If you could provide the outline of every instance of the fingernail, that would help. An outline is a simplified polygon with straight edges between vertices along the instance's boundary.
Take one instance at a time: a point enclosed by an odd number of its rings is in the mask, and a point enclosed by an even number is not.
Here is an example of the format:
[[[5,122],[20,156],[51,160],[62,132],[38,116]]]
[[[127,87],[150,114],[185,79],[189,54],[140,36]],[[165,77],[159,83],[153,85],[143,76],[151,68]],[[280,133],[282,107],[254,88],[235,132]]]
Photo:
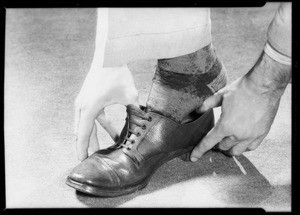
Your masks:
[[[196,162],[198,159],[194,157],[192,157],[191,160],[192,162]]]

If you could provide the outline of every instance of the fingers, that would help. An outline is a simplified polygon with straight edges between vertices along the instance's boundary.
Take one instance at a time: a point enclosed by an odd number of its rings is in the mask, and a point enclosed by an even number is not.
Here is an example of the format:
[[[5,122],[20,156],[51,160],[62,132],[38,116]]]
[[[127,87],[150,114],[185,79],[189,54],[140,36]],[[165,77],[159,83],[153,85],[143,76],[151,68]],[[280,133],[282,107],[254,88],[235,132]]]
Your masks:
[[[110,119],[108,119],[106,115],[104,110],[101,110],[99,114],[98,115],[97,120],[104,129],[108,132],[112,139],[116,142],[118,140],[119,136],[119,135],[116,128],[113,125]]]
[[[98,141],[97,132],[97,126],[95,122],[94,124],[91,136],[90,135],[90,140],[89,147],[91,154],[99,150],[100,148]]]
[[[232,137],[227,137],[222,140],[218,145],[218,148],[225,154],[229,156],[238,156],[242,154],[243,152],[248,151],[255,150],[260,144],[265,137],[267,135],[264,135],[257,138],[245,140],[243,141],[237,141],[236,138]]]
[[[122,97],[118,98],[118,103],[125,105],[132,104],[137,106],[138,107],[139,105],[138,90],[136,89],[134,80],[132,75],[127,65],[128,64],[126,64],[121,67],[121,73],[119,77],[122,78],[122,86],[124,86],[122,90],[122,93],[124,94],[118,94]]]
[[[74,125],[74,133],[76,136],[76,141],[77,139],[77,135],[79,123],[80,117],[80,112],[81,112],[79,107],[77,105],[75,106],[75,110]]]
[[[242,154],[242,153],[246,151],[250,143],[253,142],[253,139],[249,140],[247,140],[239,142],[229,150],[228,149],[228,154],[232,156],[238,156]]]
[[[191,161],[195,162],[196,161],[201,157],[202,157],[204,153],[211,149],[217,144],[217,148],[221,149],[223,153],[229,156],[238,156],[242,154],[243,152],[256,149],[260,144],[264,138],[266,136],[265,135],[257,138],[240,141],[234,136],[230,136],[224,137],[226,135],[223,135],[218,125],[216,125],[202,140],[193,150],[191,154]]]
[[[263,135],[257,138],[251,143],[249,145],[247,149],[248,149],[247,151],[255,150],[261,143],[266,136],[267,135]]]
[[[220,106],[222,102],[224,90],[222,89],[213,95],[209,97],[203,102],[201,106],[198,110],[198,113],[203,113],[212,108]]]
[[[95,48],[94,58],[92,63],[92,67],[93,66],[97,67],[98,65],[101,67],[103,66],[104,62],[105,47],[105,43],[107,39],[108,31],[108,13],[109,13],[107,8],[98,8],[97,11],[97,25],[96,29]]]
[[[217,148],[219,148],[219,149],[224,151],[228,150],[233,147],[233,146],[237,144],[237,139],[232,135],[233,136],[229,136],[224,138],[223,139],[218,145],[217,143]]]
[[[215,127],[211,129],[198,145],[194,148],[191,154],[191,161],[194,162],[198,160],[203,154],[212,148],[219,142],[223,139],[225,135],[222,134],[220,130],[218,125],[215,126]]]
[[[95,116],[92,112],[84,110],[81,109],[80,120],[78,129],[78,133],[77,150],[77,155],[78,159],[82,161],[83,160],[88,156],[88,151],[89,141],[93,128],[95,121]]]

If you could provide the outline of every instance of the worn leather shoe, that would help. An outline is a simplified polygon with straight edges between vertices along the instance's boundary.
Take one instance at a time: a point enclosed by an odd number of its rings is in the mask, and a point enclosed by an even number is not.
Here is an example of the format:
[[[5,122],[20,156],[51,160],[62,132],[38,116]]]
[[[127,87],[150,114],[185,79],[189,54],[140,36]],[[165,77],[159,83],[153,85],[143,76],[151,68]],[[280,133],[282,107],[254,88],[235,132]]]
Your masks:
[[[147,185],[152,176],[161,165],[174,158],[190,152],[200,141],[204,136],[214,125],[214,117],[212,109],[202,115],[198,115],[194,121],[184,124],[178,123],[157,113],[151,112],[145,112],[145,107],[138,108],[130,104],[127,108],[127,118],[119,140],[116,144],[106,149],[97,151],[77,166],[73,170],[68,177],[66,183],[70,186],[82,192],[98,196],[107,197],[113,197],[131,193],[143,188]]]

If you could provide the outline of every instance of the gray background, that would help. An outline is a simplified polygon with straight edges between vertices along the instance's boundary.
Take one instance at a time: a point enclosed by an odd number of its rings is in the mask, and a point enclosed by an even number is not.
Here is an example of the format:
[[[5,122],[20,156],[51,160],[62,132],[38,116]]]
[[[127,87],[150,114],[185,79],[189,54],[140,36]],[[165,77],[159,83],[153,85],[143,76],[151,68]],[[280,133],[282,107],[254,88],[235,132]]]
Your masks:
[[[5,55],[5,156],[6,202],[8,208],[25,207],[182,207],[262,207],[268,210],[290,210],[291,202],[291,88],[290,83],[283,96],[278,113],[270,132],[259,148],[234,159],[215,152],[209,152],[196,163],[188,163],[175,159],[162,166],[152,178],[148,186],[140,192],[117,198],[98,198],[77,193],[65,184],[65,179],[73,167],[78,163],[75,152],[75,138],[73,134],[73,103],[87,73],[93,57],[96,22],[96,9],[7,9]],[[266,30],[276,11],[278,3],[268,3],[262,8],[215,8],[211,9],[213,43],[219,56],[228,70],[229,83],[249,70],[255,62],[262,50],[266,39]],[[129,66],[133,74],[142,104],[146,102],[154,72],[155,60],[146,60],[132,63]],[[125,107],[116,105],[108,108],[107,112],[119,130],[123,127],[125,115]],[[109,146],[113,140],[99,127],[98,135],[102,148]],[[220,108],[216,108],[215,113],[217,119],[220,113]]]

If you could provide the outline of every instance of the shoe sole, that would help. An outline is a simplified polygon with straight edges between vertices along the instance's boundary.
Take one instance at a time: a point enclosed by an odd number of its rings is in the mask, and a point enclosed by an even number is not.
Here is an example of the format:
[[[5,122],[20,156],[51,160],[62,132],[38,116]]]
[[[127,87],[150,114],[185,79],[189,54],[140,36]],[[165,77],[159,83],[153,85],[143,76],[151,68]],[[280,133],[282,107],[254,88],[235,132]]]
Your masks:
[[[152,176],[157,170],[159,168],[164,164],[173,159],[180,156],[190,152],[193,148],[195,146],[193,146],[183,150],[178,151],[180,152],[174,152],[169,156],[165,159],[160,162],[156,169],[149,174],[149,176],[142,181],[134,185],[129,186],[131,187],[120,188],[116,190],[111,189],[107,189],[107,187],[103,187],[95,186],[89,184],[85,184],[81,182],[75,181],[68,177],[66,181],[66,184],[71,187],[74,188],[79,191],[90,195],[101,197],[116,197],[126,195],[137,191],[142,189],[146,187],[150,180]]]

